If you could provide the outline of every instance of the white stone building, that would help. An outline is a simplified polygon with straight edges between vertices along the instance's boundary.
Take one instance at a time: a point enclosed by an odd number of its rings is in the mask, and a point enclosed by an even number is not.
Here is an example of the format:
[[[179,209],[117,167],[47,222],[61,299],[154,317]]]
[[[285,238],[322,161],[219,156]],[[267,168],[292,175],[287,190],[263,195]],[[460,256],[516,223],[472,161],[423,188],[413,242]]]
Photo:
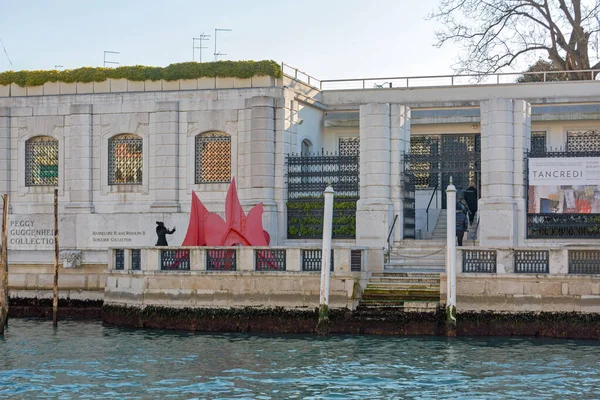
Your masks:
[[[81,84],[48,83],[41,87],[0,86],[0,193],[10,193],[9,248],[11,284],[24,290],[48,287],[53,256],[53,190],[59,189],[60,248],[80,254],[81,268],[60,278],[65,288],[85,288],[91,290],[103,288],[103,271],[106,267],[109,247],[154,246],[156,220],[178,228],[168,239],[171,245],[180,245],[187,228],[192,190],[196,192],[210,211],[222,213],[230,178],[236,178],[240,200],[247,210],[261,201],[264,206],[264,228],[270,233],[272,245],[300,246],[309,242],[287,239],[287,209],[286,156],[293,153],[330,152],[358,152],[360,156],[360,196],[356,212],[356,239],[338,240],[339,245],[387,248],[388,236],[397,215],[390,241],[393,249],[403,245],[406,197],[404,156],[422,140],[464,144],[465,155],[477,147],[478,164],[452,174],[451,166],[431,176],[418,175],[415,196],[416,238],[430,238],[445,207],[441,189],[450,175],[476,181],[479,188],[479,223],[474,244],[482,246],[532,247],[554,243],[600,243],[597,238],[528,239],[524,153],[531,148],[532,138],[543,148],[565,148],[570,138],[590,150],[600,150],[600,81],[448,85],[402,88],[325,89],[337,82],[299,80],[297,71],[281,78],[257,77],[248,80],[215,78],[169,82],[132,82],[121,80]]]

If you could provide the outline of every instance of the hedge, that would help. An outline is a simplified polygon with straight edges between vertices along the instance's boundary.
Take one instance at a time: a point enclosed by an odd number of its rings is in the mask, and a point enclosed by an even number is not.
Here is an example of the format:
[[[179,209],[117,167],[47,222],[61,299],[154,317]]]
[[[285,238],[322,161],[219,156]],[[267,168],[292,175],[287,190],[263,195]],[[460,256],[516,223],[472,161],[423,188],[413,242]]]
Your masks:
[[[201,63],[193,62],[176,63],[165,67],[131,66],[123,66],[115,68],[86,67],[70,70],[61,70],[9,71],[0,73],[0,85],[7,85],[14,83],[22,87],[31,86],[40,86],[47,82],[58,82],[72,83],[101,82],[110,78],[115,79],[127,79],[131,81],[160,80],[172,81],[182,79],[193,79],[205,77],[225,77],[245,79],[255,76],[269,76],[278,78],[282,76],[281,65],[271,60],[261,61],[222,61]]]
[[[323,230],[323,220],[324,202],[322,197],[312,199],[292,200],[288,201],[287,205],[288,215],[288,238],[321,238]],[[332,234],[333,238],[354,238],[356,229],[356,198],[345,198],[341,196],[335,198],[333,208]]]

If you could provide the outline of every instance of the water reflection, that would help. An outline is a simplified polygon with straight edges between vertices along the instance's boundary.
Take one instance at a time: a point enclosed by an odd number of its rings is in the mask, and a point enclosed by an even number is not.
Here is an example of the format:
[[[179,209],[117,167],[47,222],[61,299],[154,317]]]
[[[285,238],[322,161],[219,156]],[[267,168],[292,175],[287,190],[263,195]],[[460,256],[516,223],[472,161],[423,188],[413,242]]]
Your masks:
[[[50,322],[33,320],[11,320],[5,339],[0,339],[0,397],[25,398],[61,397],[70,398],[175,398],[314,399],[445,398],[475,399],[536,398],[594,398],[600,386],[600,347],[596,342],[584,341],[501,338],[464,338],[452,339],[428,337],[411,338],[383,336],[335,336],[329,337],[286,335],[214,334],[132,330],[102,327],[99,323],[62,322],[55,333]]]

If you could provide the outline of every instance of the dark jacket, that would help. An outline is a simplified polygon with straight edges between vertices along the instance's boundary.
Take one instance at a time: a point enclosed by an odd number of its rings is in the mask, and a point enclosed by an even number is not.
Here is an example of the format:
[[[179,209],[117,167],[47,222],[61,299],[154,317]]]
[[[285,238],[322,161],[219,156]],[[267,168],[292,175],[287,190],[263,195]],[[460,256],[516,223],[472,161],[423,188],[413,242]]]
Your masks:
[[[156,231],[158,238],[156,245],[157,246],[168,246],[168,243],[166,239],[166,235],[168,234],[172,234],[176,231],[174,229],[170,231],[163,225],[159,225],[158,227],[157,225]]]
[[[464,196],[465,200],[471,212],[474,214],[476,213],[478,209],[478,205],[477,190],[476,188],[471,186],[466,191],[465,189]]]
[[[468,227],[468,221],[467,217],[463,211],[458,209],[456,211],[456,231],[466,231]]]

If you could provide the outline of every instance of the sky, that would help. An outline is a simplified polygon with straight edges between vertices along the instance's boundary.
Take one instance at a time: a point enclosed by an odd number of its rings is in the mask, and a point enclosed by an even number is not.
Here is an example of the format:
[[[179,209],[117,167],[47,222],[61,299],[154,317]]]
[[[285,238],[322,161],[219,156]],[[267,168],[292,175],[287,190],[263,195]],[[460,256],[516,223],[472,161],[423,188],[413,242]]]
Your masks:
[[[172,0],[168,1],[112,0],[0,0],[0,36],[12,61],[11,67],[4,52],[0,48],[0,72],[12,70],[54,69],[58,65],[67,70],[84,66],[103,66],[104,50],[121,52],[107,58],[122,65],[142,65],[163,66],[178,62],[192,61],[192,38],[204,33],[211,36],[202,55],[204,61],[213,61],[215,28],[233,30],[218,33],[218,51],[227,54],[219,58],[225,60],[254,60],[271,59],[291,65],[319,79],[433,75],[450,74],[457,50],[450,45],[441,49],[434,47],[437,22],[424,19],[437,6],[438,0],[319,0],[286,1],[282,0]],[[198,49],[194,58],[198,62]]]

